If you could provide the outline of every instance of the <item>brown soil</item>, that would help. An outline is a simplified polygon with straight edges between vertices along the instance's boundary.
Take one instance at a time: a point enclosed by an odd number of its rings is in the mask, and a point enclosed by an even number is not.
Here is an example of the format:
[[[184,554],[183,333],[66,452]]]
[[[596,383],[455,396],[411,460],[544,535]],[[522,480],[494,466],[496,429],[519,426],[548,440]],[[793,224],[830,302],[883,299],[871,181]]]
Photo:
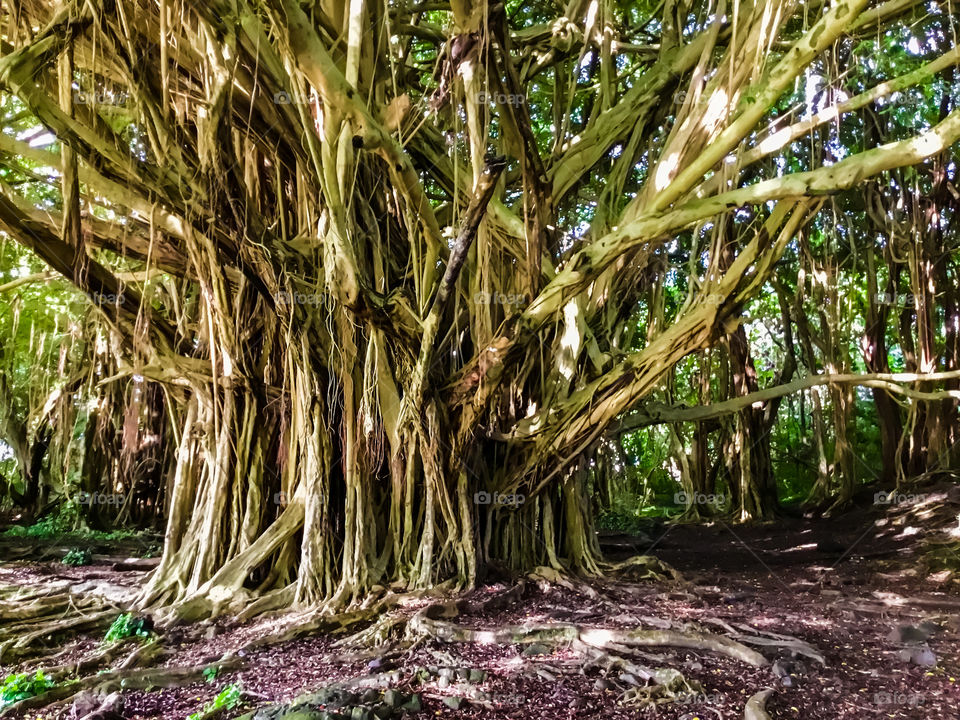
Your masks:
[[[290,701],[298,695],[329,684],[395,668],[401,671],[399,688],[421,694],[424,707],[407,718],[521,718],[525,720],[671,718],[742,718],[746,699],[765,687],[776,688],[767,708],[774,720],[807,720],[960,718],[960,593],[950,571],[931,572],[919,541],[960,541],[942,532],[956,525],[959,509],[947,496],[917,505],[856,512],[835,520],[783,520],[769,526],[731,527],[719,522],[708,526],[663,526],[652,539],[605,538],[612,548],[639,543],[683,573],[684,583],[605,581],[576,589],[531,582],[522,597],[497,612],[461,615],[456,622],[477,629],[495,629],[504,625],[558,621],[599,628],[696,627],[722,634],[734,631],[786,634],[807,642],[822,653],[825,664],[772,647],[756,647],[791,675],[779,678],[771,667],[757,668],[707,652],[665,648],[650,649],[632,661],[647,667],[677,669],[702,689],[682,701],[652,706],[626,706],[619,701],[631,683],[595,668],[584,670],[584,658],[565,645],[544,648],[545,654],[532,656],[519,644],[449,644],[428,640],[407,654],[350,653],[333,646],[337,638],[320,635],[247,651],[242,669],[185,687],[126,694],[123,717],[182,720],[211,700],[227,684],[239,681],[251,702],[242,709]],[[203,626],[168,630],[164,639],[167,666],[195,665],[240,647],[291,622],[289,618],[234,624],[224,620]],[[108,562],[81,569],[58,564],[17,561],[0,566],[0,584],[38,585],[60,581],[135,587],[143,573],[111,571]],[[442,703],[443,696],[469,694],[471,687],[413,678],[417,666],[446,666],[486,670],[487,677],[472,687],[485,693],[486,701],[453,710]],[[64,644],[61,658],[78,658],[98,644],[89,636]],[[506,585],[487,585],[470,594],[477,599],[504,590]],[[62,706],[38,714],[45,718],[66,718],[70,709]],[[930,635],[923,643],[900,638],[911,629]],[[4,672],[27,669],[30,665],[0,668]],[[859,526],[859,533],[837,532]],[[238,717],[241,708],[221,717]]]

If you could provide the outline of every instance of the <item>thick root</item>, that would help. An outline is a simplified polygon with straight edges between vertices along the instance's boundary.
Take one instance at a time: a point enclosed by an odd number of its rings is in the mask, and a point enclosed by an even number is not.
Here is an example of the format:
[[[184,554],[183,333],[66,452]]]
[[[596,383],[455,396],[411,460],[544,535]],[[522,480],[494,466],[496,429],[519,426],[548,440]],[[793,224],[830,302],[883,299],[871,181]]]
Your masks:
[[[658,629],[639,629],[627,630],[584,627],[570,623],[544,623],[520,626],[506,626],[493,630],[476,630],[458,625],[448,620],[460,614],[457,602],[430,605],[414,614],[408,622],[408,633],[427,635],[448,642],[472,642],[485,644],[548,643],[573,643],[578,641],[586,645],[601,649],[617,646],[636,647],[652,647],[663,646],[687,648],[719,653],[758,667],[767,665],[768,661],[763,655],[738,642],[723,636],[697,631],[681,631]]]
[[[765,708],[766,702],[773,693],[773,689],[766,689],[750,697],[746,705],[744,712],[744,720],[772,720]]]
[[[146,670],[142,668],[125,668],[113,670],[70,681],[65,682],[43,694],[23,700],[6,708],[0,713],[0,717],[19,717],[23,711],[44,707],[55,703],[69,701],[86,692],[107,696],[116,691],[180,686],[202,680],[207,669],[215,669],[219,672],[239,668],[243,662],[238,658],[228,653],[218,661],[188,668],[166,668],[154,670]]]

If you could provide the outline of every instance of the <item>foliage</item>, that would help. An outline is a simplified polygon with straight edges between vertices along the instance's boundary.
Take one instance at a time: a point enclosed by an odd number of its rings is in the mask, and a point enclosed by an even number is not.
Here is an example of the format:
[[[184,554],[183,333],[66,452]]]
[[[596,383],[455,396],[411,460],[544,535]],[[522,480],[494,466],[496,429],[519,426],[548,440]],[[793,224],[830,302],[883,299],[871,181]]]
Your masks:
[[[104,639],[104,644],[111,644],[130,637],[137,637],[146,638],[151,636],[152,632],[152,625],[149,620],[140,617],[136,617],[129,613],[124,613],[117,617],[108,630]]]
[[[62,561],[63,564],[73,566],[81,566],[90,565],[92,558],[92,554],[90,550],[85,548],[71,548],[66,554]]]
[[[25,537],[41,539],[51,539],[60,538],[75,530],[78,520],[78,510],[76,504],[71,502],[64,502],[55,511],[38,520],[33,524],[27,527],[19,526],[13,526],[5,530],[3,534],[9,537]]]
[[[44,674],[40,669],[32,676],[26,673],[7,675],[0,690],[0,708],[17,703],[25,699],[39,695],[54,687],[54,683],[48,678]]]
[[[186,720],[202,720],[220,711],[232,709],[236,707],[242,700],[242,689],[240,683],[232,683],[225,686],[218,694],[211,703],[207,703],[204,707],[202,711],[190,714]]]
[[[629,535],[638,535],[648,533],[651,527],[650,519],[666,515],[667,505],[658,503],[648,504],[643,504],[641,498],[635,498],[635,503],[632,504],[628,501],[620,501],[613,507],[600,510],[597,517],[597,529],[603,531],[621,533]]]

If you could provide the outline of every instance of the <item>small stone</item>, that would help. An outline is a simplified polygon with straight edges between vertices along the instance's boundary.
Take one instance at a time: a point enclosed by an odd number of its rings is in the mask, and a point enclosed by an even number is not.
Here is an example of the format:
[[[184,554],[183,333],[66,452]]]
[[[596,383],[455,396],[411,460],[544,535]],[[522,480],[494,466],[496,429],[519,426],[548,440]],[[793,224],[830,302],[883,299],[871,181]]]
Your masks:
[[[450,679],[445,676],[440,676],[438,679],[437,684],[439,688],[447,688],[450,684]]]
[[[388,689],[383,696],[383,700],[385,704],[392,708],[397,708],[402,706],[407,699],[404,694],[394,689]]]
[[[413,712],[419,712],[422,708],[421,700],[419,694],[412,694],[406,702],[402,704],[401,709]]]
[[[622,673],[619,677],[620,681],[633,686],[639,686],[642,684],[640,680],[633,675],[629,673]]]
[[[372,689],[367,689],[360,697],[360,702],[367,705],[377,702],[380,698],[380,693]]]
[[[594,684],[594,689],[603,691],[608,690],[614,689],[614,685],[609,681],[603,678],[599,678]]]
[[[931,633],[921,626],[920,627],[909,625],[902,625],[891,631],[887,637],[888,641],[900,643],[911,644],[922,643],[929,639]]]
[[[487,677],[487,672],[483,670],[475,669],[470,669],[468,676],[468,681],[473,683],[477,683],[485,681]]]
[[[937,663],[937,658],[935,653],[928,647],[914,649],[911,653],[910,659],[912,663],[924,667],[934,667]]]
[[[456,669],[449,667],[444,667],[439,669],[438,674],[440,678],[445,678],[448,680],[452,680],[456,678]]]
[[[546,655],[551,653],[551,649],[546,645],[539,643],[533,643],[526,646],[522,653],[525,656],[531,656]]]
[[[542,679],[548,682],[556,682],[556,675],[547,670],[543,668],[537,668],[536,671],[537,675]]]
[[[372,712],[366,708],[358,707],[354,707],[350,715],[350,720],[372,720]]]
[[[450,708],[455,710],[460,708],[464,701],[464,699],[460,697],[453,696],[449,696],[442,699],[443,704]]]
[[[382,703],[373,708],[373,713],[378,720],[385,720],[390,717],[393,713],[393,708],[386,704]]]

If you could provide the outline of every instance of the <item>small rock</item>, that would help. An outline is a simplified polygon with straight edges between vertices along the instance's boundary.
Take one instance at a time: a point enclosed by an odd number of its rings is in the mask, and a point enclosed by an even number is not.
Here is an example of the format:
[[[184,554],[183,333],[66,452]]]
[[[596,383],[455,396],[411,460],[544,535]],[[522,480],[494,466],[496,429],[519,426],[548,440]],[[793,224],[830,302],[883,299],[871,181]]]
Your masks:
[[[437,683],[438,687],[443,688],[447,688],[450,684],[450,679],[445,676],[439,676]]]
[[[372,720],[372,712],[368,709],[360,707],[354,707],[350,715],[350,720]]]
[[[464,699],[460,697],[454,696],[449,696],[442,699],[443,704],[450,708],[455,710],[460,708],[464,701]]]
[[[773,663],[771,670],[776,677],[779,678],[780,685],[788,688],[795,687],[797,683],[797,676],[803,674],[803,669],[796,661],[782,658]]]
[[[632,674],[628,673],[621,673],[618,679],[622,682],[636,687],[642,684],[638,678]]]
[[[481,670],[477,669],[470,669],[468,676],[468,681],[473,683],[477,683],[482,682],[486,679],[487,675],[486,671]]]
[[[385,720],[390,717],[393,713],[393,708],[386,704],[382,703],[373,708],[373,713],[375,717],[379,720]]]
[[[368,689],[360,695],[360,702],[367,705],[377,702],[380,698],[380,693],[372,689]]]
[[[546,655],[551,653],[551,649],[546,645],[539,643],[533,643],[526,646],[522,653],[525,656],[531,656]]]
[[[422,708],[421,700],[419,694],[412,694],[406,702],[401,705],[401,709],[413,712],[419,712]]]
[[[842,555],[847,552],[848,546],[834,540],[827,539],[817,543],[816,548],[817,552],[829,555]]]
[[[922,643],[929,639],[931,634],[926,628],[909,625],[902,625],[891,631],[887,637],[888,641],[907,644]]]
[[[536,668],[536,674],[542,679],[546,681],[551,683],[556,681],[556,675],[547,670],[543,668]]]
[[[456,669],[449,667],[444,667],[439,669],[438,674],[440,678],[444,678],[448,680],[452,680],[456,678]]]
[[[929,648],[926,647],[922,648],[917,648],[911,651],[910,661],[915,664],[925,667],[934,667],[937,663],[937,655]]]
[[[404,694],[394,689],[388,689],[383,696],[383,700],[385,704],[392,708],[397,708],[402,706],[407,699]]]
[[[594,689],[603,691],[608,690],[613,690],[615,686],[614,687],[613,683],[603,678],[599,678],[594,684]]]

